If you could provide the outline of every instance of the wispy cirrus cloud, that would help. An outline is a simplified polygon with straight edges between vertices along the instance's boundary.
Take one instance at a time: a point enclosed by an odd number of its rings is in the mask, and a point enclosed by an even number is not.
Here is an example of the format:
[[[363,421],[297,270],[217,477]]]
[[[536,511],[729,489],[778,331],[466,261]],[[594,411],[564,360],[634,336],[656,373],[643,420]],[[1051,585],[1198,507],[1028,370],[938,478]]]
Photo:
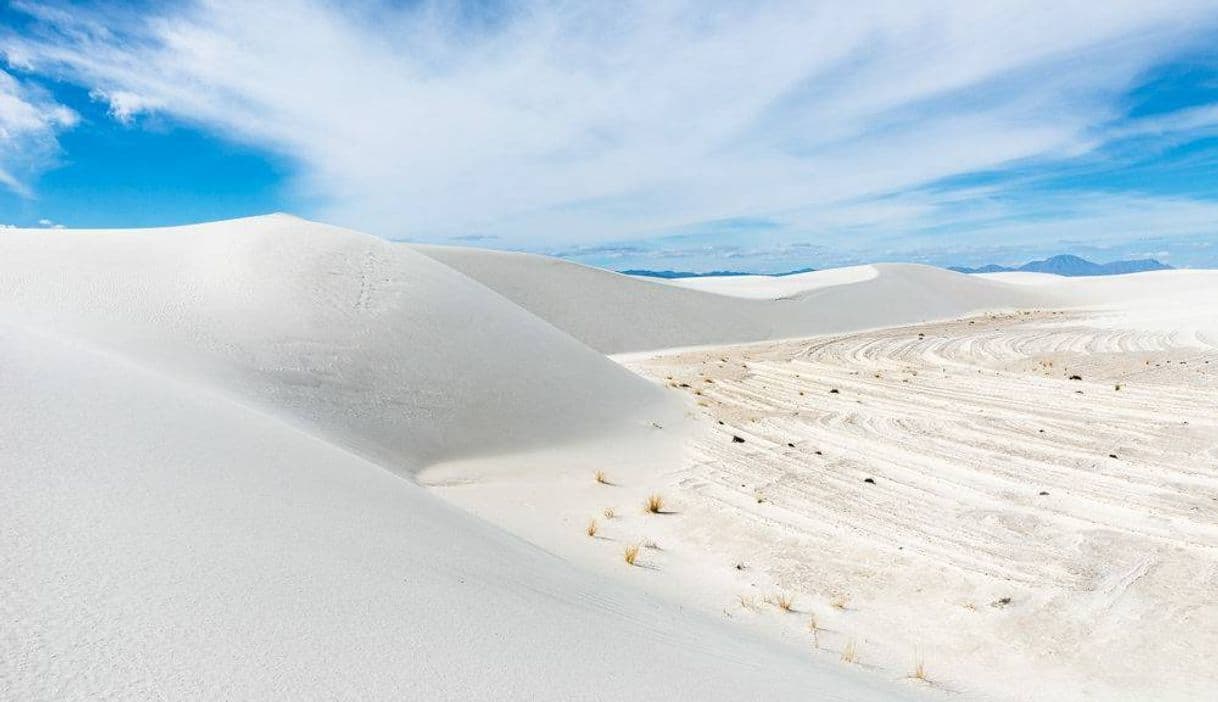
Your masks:
[[[59,154],[58,133],[75,125],[79,118],[74,111],[58,103],[41,89],[27,84],[7,72],[0,70],[0,185],[28,198],[32,193],[27,178],[51,165]]]
[[[672,0],[604,4],[547,2],[392,5],[291,0],[273,4],[206,0],[140,13],[104,6],[70,12],[48,4],[17,5],[34,19],[30,29],[2,38],[7,59],[36,73],[81,84],[125,123],[151,111],[274,151],[297,163],[297,187],[316,203],[311,215],[394,237],[441,241],[468,235],[497,236],[497,245],[571,251],[600,244],[680,234],[750,251],[808,241],[844,248],[922,233],[929,242],[944,222],[977,222],[977,236],[1039,236],[1044,230],[1017,223],[1026,204],[969,186],[930,188],[935,183],[972,174],[1093,158],[1113,144],[1165,133],[1193,133],[1213,127],[1213,107],[1201,106],[1134,120],[1126,116],[1121,99],[1148,69],[1181,53],[1205,49],[1218,20],[1213,2],[1000,3],[739,3]],[[1181,218],[1142,216],[1148,222],[1195,225],[1194,204],[1177,197],[1159,203]],[[1099,217],[1078,210],[1054,220],[1070,228]],[[1125,208],[1149,198],[1096,193]],[[765,222],[735,232],[714,222]]]

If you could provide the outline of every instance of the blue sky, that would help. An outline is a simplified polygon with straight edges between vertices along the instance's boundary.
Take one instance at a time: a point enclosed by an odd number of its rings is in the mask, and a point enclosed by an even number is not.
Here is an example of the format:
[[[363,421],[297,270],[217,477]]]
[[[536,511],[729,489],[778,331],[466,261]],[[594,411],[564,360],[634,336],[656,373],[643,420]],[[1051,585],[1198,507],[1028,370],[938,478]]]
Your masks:
[[[1206,1],[1075,3],[729,2],[668,0],[632,3],[335,3],[307,0],[260,3],[213,0],[165,3],[7,3],[0,17],[0,225],[89,227],[156,226],[286,211],[396,239],[539,251],[615,268],[782,270],[884,260],[946,264],[1011,263],[1065,251],[1101,260],[1150,256],[1181,266],[1218,266],[1218,3]]]

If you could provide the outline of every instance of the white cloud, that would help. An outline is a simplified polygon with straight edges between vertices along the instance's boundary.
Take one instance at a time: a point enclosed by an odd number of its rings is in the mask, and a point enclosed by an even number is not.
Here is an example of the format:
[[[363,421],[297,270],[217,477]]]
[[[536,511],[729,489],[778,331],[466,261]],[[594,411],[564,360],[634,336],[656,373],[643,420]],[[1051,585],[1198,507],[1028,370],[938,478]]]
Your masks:
[[[1211,39],[1218,7],[1205,1],[915,3],[907,2],[743,3],[675,0],[619,3],[527,3],[496,11],[438,3],[393,10],[377,4],[290,0],[273,4],[207,0],[150,18],[111,10],[102,16],[28,5],[47,33],[7,41],[8,60],[84,84],[124,123],[150,109],[285,154],[299,163],[299,187],[322,203],[309,214],[390,236],[437,240],[474,233],[498,236],[501,245],[557,246],[645,236],[706,221],[745,216],[780,218],[803,236],[816,229],[825,237],[881,236],[882,225],[944,213],[952,194],[907,195],[930,181],[1008,165],[1078,156],[1135,127],[1116,125],[1118,99],[1148,66]],[[1201,111],[1139,125],[1143,132],[1184,128],[1212,117]],[[980,199],[969,216],[998,206]]]
[[[22,82],[7,72],[0,70],[0,185],[24,197],[33,196],[28,180],[53,162],[59,151],[56,135],[59,131],[72,127],[79,121],[74,111],[57,103],[42,91]]]
[[[144,97],[128,91],[121,90],[107,91],[100,89],[93,89],[90,93],[90,97],[94,100],[107,103],[110,115],[122,124],[130,125],[138,114],[153,111],[163,106],[157,100]]]

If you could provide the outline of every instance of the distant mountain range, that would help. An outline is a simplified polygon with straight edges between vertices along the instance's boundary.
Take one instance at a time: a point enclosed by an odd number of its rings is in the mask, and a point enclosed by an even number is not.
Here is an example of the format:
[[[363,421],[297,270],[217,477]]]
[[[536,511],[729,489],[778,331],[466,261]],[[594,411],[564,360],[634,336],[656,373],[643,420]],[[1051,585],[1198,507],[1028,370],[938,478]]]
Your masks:
[[[950,270],[962,273],[1030,272],[1047,273],[1063,276],[1091,276],[1114,275],[1147,271],[1172,269],[1173,267],[1153,259],[1127,260],[1098,264],[1073,255],[1058,255],[1047,259],[1030,262],[1018,267],[1011,267],[991,264],[976,268],[960,267],[949,267]]]
[[[619,271],[621,273],[628,275],[668,279],[710,277],[760,275],[770,275],[778,277],[814,272],[815,268],[803,268],[776,274],[762,274],[734,271],[687,272],[689,271],[655,270],[635,269]]]
[[[1077,256],[1065,254],[1031,262],[1015,267],[992,264],[973,268],[969,267],[951,266],[949,270],[967,274],[1007,272],[1027,272],[1048,273],[1063,276],[1092,276],[1113,275],[1158,270],[1168,270],[1174,267],[1152,259],[1124,260],[1098,264]],[[726,270],[699,272],[664,270],[634,269],[618,271],[628,275],[666,279],[757,275],[787,276],[815,271],[815,268],[802,268],[777,274],[764,274]]]

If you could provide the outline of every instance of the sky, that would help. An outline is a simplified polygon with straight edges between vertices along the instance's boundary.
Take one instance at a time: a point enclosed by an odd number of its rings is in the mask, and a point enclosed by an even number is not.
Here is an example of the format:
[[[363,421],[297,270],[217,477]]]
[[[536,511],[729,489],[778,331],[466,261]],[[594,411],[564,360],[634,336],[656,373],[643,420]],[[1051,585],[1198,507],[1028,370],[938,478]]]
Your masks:
[[[622,2],[335,2],[322,1],[17,2],[0,5],[0,226],[122,227],[171,225],[284,211],[393,239],[533,251],[612,268],[775,271],[879,261],[949,264],[1017,263],[1061,252],[1099,261],[1151,257],[1182,267],[1218,267],[1218,0],[999,2],[720,2],[713,0]]]

